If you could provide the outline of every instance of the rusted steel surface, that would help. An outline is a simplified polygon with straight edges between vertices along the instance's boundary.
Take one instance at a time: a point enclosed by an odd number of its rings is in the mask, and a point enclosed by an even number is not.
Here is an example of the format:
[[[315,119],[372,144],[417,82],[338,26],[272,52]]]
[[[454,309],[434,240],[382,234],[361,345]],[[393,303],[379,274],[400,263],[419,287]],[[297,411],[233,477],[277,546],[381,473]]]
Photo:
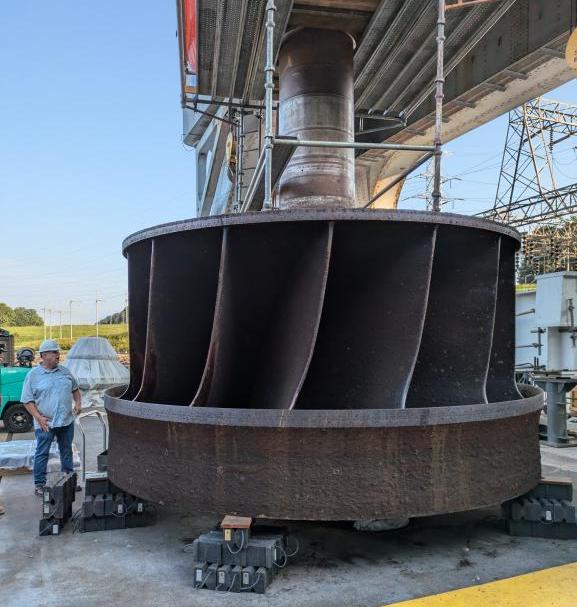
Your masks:
[[[514,256],[515,242],[509,239],[501,240],[500,255],[498,291],[498,299],[495,314],[495,321],[491,357],[487,380],[487,397],[490,403],[499,398],[514,399],[520,397],[515,382],[514,362],[515,358],[515,260]]]
[[[415,516],[462,510],[494,504],[523,493],[538,481],[540,470],[537,426],[543,393],[528,387],[521,396],[514,382],[513,272],[517,233],[495,223],[452,215],[395,211],[301,210],[219,217],[169,224],[135,234],[124,242],[130,273],[131,388],[125,393],[107,396],[110,425],[109,470],[114,483],[136,495],[200,512],[281,518],[340,520]]]
[[[406,407],[421,407],[458,404],[474,404],[486,402],[486,381],[492,343],[499,265],[499,248],[501,236],[487,232],[470,233],[441,226],[438,231],[424,329],[416,364],[407,399]]]
[[[177,233],[164,238],[153,239],[147,315],[147,329],[143,376],[140,391],[135,399],[151,402],[167,402],[184,405],[190,404],[190,395],[198,386],[203,370],[209,345],[218,281],[218,267],[221,248],[222,235],[219,231],[199,230],[189,234]],[[186,371],[175,376],[173,371],[186,360]],[[194,263],[174,263],[178,260],[192,259]],[[196,287],[202,284],[202,290]]]
[[[135,244],[158,236],[194,230],[239,225],[268,223],[283,223],[313,221],[347,221],[420,223],[471,228],[490,231],[512,237],[515,249],[520,246],[520,235],[515,229],[494,221],[474,217],[442,212],[442,214],[415,210],[381,209],[372,210],[358,208],[354,209],[322,209],[302,209],[287,211],[276,211],[221,215],[171,222],[137,231],[126,238],[122,243],[124,254],[128,257],[128,248]]]
[[[527,388],[524,399],[503,403],[427,409],[334,411],[283,411],[164,406],[126,401],[108,396],[106,402],[110,425],[109,474],[115,484],[134,494],[192,512],[309,520],[349,520],[419,516],[466,510],[499,503],[523,493],[535,486],[541,476],[537,424],[543,396],[536,388]]]
[[[136,243],[126,254],[128,262],[128,284],[130,307],[130,340],[129,347],[131,366],[130,384],[126,396],[133,399],[140,390],[144,368],[144,360],[146,348],[147,323],[149,291],[151,256],[151,240],[146,240]]]
[[[437,228],[421,224],[388,226],[351,222],[339,224],[335,229],[334,242],[324,307],[316,345],[308,375],[294,407],[306,409],[356,409],[361,402],[363,408],[403,408],[419,347],[426,308]],[[395,263],[394,259],[402,259],[403,263]]]
[[[211,343],[201,384],[193,402],[196,406],[220,403],[224,406],[235,407],[250,402],[253,408],[291,408],[306,372],[315,340],[323,301],[332,237],[332,222],[320,224],[257,225],[232,228],[226,232],[220,271],[220,286],[215,309]]]
[[[286,36],[279,52],[279,135],[306,140],[354,141],[353,53],[354,43],[352,37],[343,32],[325,29],[299,28]],[[355,183],[354,150],[347,149],[301,147],[296,149],[279,182],[279,208],[326,207],[353,207],[355,203]]]

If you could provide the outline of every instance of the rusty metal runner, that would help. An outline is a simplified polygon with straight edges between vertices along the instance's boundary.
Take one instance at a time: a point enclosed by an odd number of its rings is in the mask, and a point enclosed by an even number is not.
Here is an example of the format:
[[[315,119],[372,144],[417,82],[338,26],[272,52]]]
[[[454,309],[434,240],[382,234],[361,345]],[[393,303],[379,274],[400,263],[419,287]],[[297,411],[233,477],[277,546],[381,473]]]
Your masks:
[[[113,394],[106,397],[110,429],[108,471],[113,482],[132,494],[190,512],[222,515],[229,513],[255,517],[303,520],[353,520],[379,518],[412,517],[466,510],[494,505],[524,493],[536,485],[540,477],[540,459],[537,429],[543,394],[536,388],[525,388],[523,399],[500,403],[424,409],[393,409],[301,411],[164,406],[124,400]]]
[[[463,510],[497,503],[523,493],[537,483],[540,472],[537,427],[542,393],[527,387],[521,396],[514,383],[513,272],[517,233],[497,224],[468,217],[403,211],[303,210],[217,217],[174,223],[137,233],[124,242],[128,259],[132,366],[131,385],[126,394],[111,393],[106,401],[110,422],[109,474],[117,485],[142,497],[199,512],[282,518],[340,520],[422,515]]]

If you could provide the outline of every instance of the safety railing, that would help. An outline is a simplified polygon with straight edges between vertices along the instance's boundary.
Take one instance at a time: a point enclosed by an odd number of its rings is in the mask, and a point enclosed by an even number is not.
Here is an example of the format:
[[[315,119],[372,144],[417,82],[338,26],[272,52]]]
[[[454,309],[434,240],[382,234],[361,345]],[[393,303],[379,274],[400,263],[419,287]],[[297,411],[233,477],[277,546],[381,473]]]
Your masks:
[[[104,420],[104,416],[102,412],[98,410],[94,410],[81,413],[75,418],[75,423],[81,435],[82,445],[81,444],[82,452],[82,480],[84,483],[86,476],[86,434],[82,425],[81,420],[85,418],[93,415],[97,417],[101,425],[103,436],[103,451],[107,450],[108,438],[108,431],[106,423]]]

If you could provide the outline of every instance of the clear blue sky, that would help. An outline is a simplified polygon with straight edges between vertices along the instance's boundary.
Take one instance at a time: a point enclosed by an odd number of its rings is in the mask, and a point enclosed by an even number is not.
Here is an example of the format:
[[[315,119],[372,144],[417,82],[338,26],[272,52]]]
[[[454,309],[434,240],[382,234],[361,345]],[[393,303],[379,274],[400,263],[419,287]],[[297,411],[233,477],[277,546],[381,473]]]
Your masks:
[[[0,97],[0,204],[1,215],[0,302],[36,308],[68,309],[68,299],[78,300],[76,321],[93,322],[97,287],[103,314],[122,309],[126,287],[126,265],[120,251],[122,239],[131,232],[150,225],[194,215],[194,154],[181,143],[182,126],[179,99],[178,53],[174,2],[137,2],[133,0],[101,0],[97,2],[20,0],[0,2],[0,50],[2,93]]]
[[[0,2],[0,56],[2,91],[0,98],[0,300],[14,306],[68,310],[68,300],[75,299],[75,322],[93,322],[96,292],[101,300],[102,315],[122,309],[126,288],[126,266],[120,250],[123,237],[143,227],[194,215],[194,153],[181,144],[182,123],[180,111],[175,2],[138,2],[131,0],[90,2],[16,0]],[[455,203],[454,211],[468,212],[491,205],[494,195],[506,124],[504,117],[447,146],[451,154],[444,165],[447,176],[470,172],[447,193],[468,200]],[[419,206],[411,197],[424,189],[423,179],[413,179],[406,186],[401,206]],[[567,101],[577,101],[577,86],[573,83],[550,95]]]
[[[509,116],[506,114],[445,145],[446,154],[443,161],[444,195],[449,201],[443,210],[465,214],[473,214],[492,207],[495,199]],[[555,147],[555,168],[559,186],[577,182],[577,154],[575,150],[576,140],[572,138]],[[425,208],[426,200],[416,197],[426,189],[424,173],[428,170],[424,167],[407,181],[400,198],[400,208]],[[544,95],[544,97],[570,103],[577,104],[577,80],[573,80],[558,88]]]

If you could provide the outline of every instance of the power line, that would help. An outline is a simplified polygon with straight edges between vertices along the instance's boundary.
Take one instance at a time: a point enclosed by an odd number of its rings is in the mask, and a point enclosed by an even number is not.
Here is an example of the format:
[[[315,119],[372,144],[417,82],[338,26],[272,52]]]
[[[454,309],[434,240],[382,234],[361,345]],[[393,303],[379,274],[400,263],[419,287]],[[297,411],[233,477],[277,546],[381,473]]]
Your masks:
[[[501,168],[495,201],[492,209],[478,214],[483,217],[503,221],[515,227],[522,227],[546,223],[558,223],[561,218],[577,213],[577,182],[559,188],[559,174],[574,182],[577,178],[559,171],[555,157],[559,144],[577,136],[577,106],[553,100],[537,98],[510,112],[506,140],[502,157]]]

